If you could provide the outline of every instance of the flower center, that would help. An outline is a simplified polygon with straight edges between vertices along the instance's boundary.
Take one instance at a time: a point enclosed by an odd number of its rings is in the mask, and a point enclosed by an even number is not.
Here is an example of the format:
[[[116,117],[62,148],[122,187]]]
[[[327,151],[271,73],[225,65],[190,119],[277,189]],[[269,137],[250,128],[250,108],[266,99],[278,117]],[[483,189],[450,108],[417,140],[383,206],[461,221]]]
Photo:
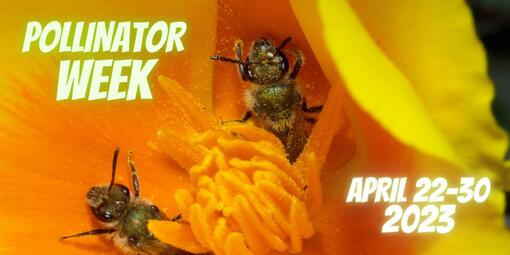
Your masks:
[[[311,237],[315,232],[308,216],[307,209],[303,200],[307,185],[305,179],[294,166],[288,162],[283,146],[275,136],[264,130],[247,124],[228,124],[217,130],[210,130],[193,136],[190,141],[204,151],[205,156],[202,161],[189,169],[190,178],[196,189],[192,191],[181,189],[176,192],[176,198],[179,209],[183,212],[183,219],[189,223],[195,237],[200,244],[217,254],[264,254],[272,250],[294,253],[302,252],[302,240]]]

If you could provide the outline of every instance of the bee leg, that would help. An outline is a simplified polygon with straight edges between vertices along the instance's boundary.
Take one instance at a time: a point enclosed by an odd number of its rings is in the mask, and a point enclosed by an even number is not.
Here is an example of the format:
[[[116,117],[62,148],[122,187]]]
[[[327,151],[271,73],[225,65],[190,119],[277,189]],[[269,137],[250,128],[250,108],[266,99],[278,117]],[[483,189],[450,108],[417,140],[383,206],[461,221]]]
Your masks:
[[[240,121],[241,122],[245,122],[249,120],[253,115],[254,114],[250,111],[247,111],[243,117]]]
[[[218,55],[215,55],[210,57],[213,60],[217,60],[230,63],[238,64],[240,62],[237,60],[233,59]]]
[[[244,118],[242,118],[238,120],[232,120],[222,121],[221,123],[223,124],[234,121],[237,122],[241,122],[243,123],[249,120],[253,115],[254,114],[250,111],[247,111],[243,117]]]
[[[290,36],[286,38],[282,41],[282,42],[278,47],[277,49],[280,50],[282,50],[286,45],[287,44],[291,41],[292,38]]]
[[[178,221],[182,219],[182,214],[178,214],[178,215],[170,219],[172,221]]]
[[[302,110],[303,112],[312,113],[316,113],[321,112],[321,111],[323,107],[321,104],[321,106],[317,106],[308,108],[306,101],[307,100],[303,100],[302,106]]]
[[[290,79],[295,79],[297,76],[299,72],[304,60],[303,56],[301,52],[295,49],[294,48],[293,52],[296,57],[296,60],[294,64],[293,69],[289,76]]]
[[[132,159],[132,153],[130,150],[128,153],[128,163],[131,170],[132,178],[133,185],[135,193],[135,197],[139,197],[140,192],[139,189],[139,183],[136,171],[136,168]]]
[[[241,40],[237,40],[235,44],[235,53],[237,57],[237,59],[233,59],[218,55],[211,56],[210,58],[213,60],[223,61],[224,62],[237,64],[239,69],[239,73],[241,77],[244,81],[248,80],[248,77],[246,69],[247,67],[247,63],[242,61],[242,46],[243,44]]]
[[[245,63],[242,62],[242,51],[243,43],[241,40],[237,40],[235,44],[235,52],[237,57],[238,63],[239,72],[241,77],[244,81],[246,81],[248,77],[245,69]]]
[[[116,231],[118,231],[114,229],[96,229],[76,234],[62,237],[60,239],[62,240],[70,238],[83,236],[90,235],[95,235],[110,234]]]

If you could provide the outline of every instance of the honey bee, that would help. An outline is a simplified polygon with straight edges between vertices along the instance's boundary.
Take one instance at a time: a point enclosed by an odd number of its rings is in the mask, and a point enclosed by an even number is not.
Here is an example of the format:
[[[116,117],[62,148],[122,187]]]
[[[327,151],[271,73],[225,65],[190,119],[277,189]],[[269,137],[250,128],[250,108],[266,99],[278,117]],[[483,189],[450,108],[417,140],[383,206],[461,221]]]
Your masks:
[[[113,155],[111,180],[109,185],[94,186],[87,192],[87,202],[90,207],[95,218],[101,222],[104,228],[96,229],[80,233],[62,237],[61,240],[76,237],[91,235],[110,235],[116,247],[120,249],[126,254],[147,254],[170,255],[191,254],[184,251],[164,243],[159,240],[151,233],[147,229],[148,220],[179,220],[181,216],[169,219],[153,204],[149,201],[140,197],[139,184],[135,166],[132,157],[132,153],[128,151],[128,162],[131,172],[134,191],[134,195],[130,195],[130,191],[126,186],[114,182],[119,149],[116,148]]]
[[[242,119],[237,121],[245,122],[253,116],[257,125],[275,134],[284,145],[289,161],[293,163],[302,151],[309,136],[305,132],[305,122],[315,123],[315,119],[306,117],[304,113],[316,113],[322,111],[322,106],[308,108],[305,100],[296,81],[297,76],[304,61],[303,54],[296,49],[292,50],[296,58],[291,72],[289,74],[289,62],[282,49],[290,42],[291,37],[287,37],[277,48],[274,42],[265,38],[259,38],[252,43],[249,53],[245,61],[242,60],[242,41],[235,42],[235,53],[238,59],[233,59],[222,56],[212,56],[210,59],[237,64],[242,80],[252,82],[251,87],[245,91],[245,100],[248,110]]]

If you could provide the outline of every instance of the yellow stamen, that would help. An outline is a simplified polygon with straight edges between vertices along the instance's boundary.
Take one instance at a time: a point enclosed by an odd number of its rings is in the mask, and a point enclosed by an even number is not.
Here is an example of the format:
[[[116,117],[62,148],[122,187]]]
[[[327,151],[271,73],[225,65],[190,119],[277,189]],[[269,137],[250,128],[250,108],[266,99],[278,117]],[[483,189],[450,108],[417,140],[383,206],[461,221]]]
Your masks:
[[[192,232],[196,242],[194,246],[181,242],[158,227],[159,222],[150,222],[149,229],[162,241],[191,252],[196,251],[196,247],[205,247],[216,254],[264,254],[272,250],[281,252],[298,253],[302,251],[303,239],[311,237],[315,232],[309,219],[304,199],[306,191],[306,177],[287,161],[285,151],[282,145],[274,135],[257,127],[245,124],[228,124],[219,129],[214,129],[189,135],[187,145],[199,154],[203,153],[202,160],[189,167],[189,173],[192,183],[197,188],[192,191],[179,190],[175,195],[179,209],[183,212],[183,221],[179,223]],[[194,247],[193,251],[187,248]]]

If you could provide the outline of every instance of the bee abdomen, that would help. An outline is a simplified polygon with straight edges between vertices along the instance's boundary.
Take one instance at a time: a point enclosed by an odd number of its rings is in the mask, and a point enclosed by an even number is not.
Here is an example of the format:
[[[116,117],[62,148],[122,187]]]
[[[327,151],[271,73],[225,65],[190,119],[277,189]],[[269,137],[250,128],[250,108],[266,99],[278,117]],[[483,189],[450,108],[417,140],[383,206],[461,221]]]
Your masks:
[[[295,111],[298,110],[302,100],[299,92],[293,81],[288,80],[286,81],[277,83],[269,86],[256,89],[253,93],[254,100],[253,109],[258,116],[270,118],[269,119],[274,122],[289,122],[294,116]]]
[[[151,233],[147,230],[147,224],[149,220],[166,220],[165,215],[155,206],[145,202],[139,201],[138,203],[134,203],[129,207],[121,226],[119,237],[123,239],[126,247],[130,250],[135,251],[135,254],[171,255],[178,255],[191,254],[167,244],[163,243],[159,240]]]
[[[280,139],[284,146],[288,155],[289,161],[294,162],[301,152],[306,142],[307,137],[303,128],[304,117],[301,111],[302,97],[297,86],[293,80],[284,80],[277,83],[264,87],[260,87],[252,91],[253,110],[258,119],[259,123],[264,128],[272,132]]]

